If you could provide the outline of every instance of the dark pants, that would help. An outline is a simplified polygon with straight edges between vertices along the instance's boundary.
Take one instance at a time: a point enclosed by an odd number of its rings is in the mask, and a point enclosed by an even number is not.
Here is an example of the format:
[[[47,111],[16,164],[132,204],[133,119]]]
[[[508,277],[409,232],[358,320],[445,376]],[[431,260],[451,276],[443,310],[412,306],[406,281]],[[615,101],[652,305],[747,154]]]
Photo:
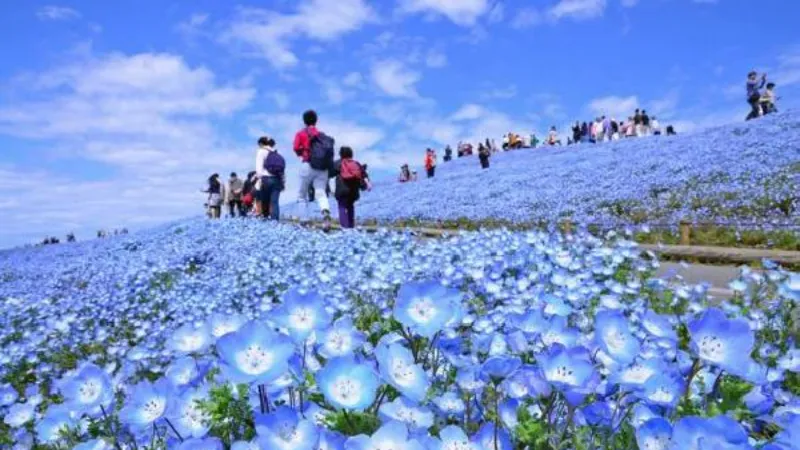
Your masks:
[[[480,158],[480,163],[482,168],[485,169],[489,168],[490,164],[489,163],[489,159],[487,158]]]
[[[240,217],[245,217],[246,213],[242,200],[232,200],[228,202],[228,204],[230,217],[236,217],[236,211],[238,211]]]
[[[267,210],[268,212],[268,218],[277,221],[280,219],[279,201],[280,194],[283,188],[281,179],[277,177],[262,177],[262,182],[261,189],[259,192],[262,205],[263,217],[267,218]]]
[[[427,177],[430,178],[434,177],[436,166],[427,169]]]
[[[747,116],[746,120],[754,119],[760,117],[762,113],[761,105],[759,96],[751,96],[748,101],[751,107],[751,111]]]
[[[342,228],[354,228],[355,224],[355,218],[354,201],[346,199],[337,199],[339,216],[339,221]]]

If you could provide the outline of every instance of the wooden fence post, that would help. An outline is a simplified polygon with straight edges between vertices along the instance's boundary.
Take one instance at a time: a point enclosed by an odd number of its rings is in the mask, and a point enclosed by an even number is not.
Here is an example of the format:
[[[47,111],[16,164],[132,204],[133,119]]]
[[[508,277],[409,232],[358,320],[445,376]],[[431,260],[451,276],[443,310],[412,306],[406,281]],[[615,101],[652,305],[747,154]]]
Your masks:
[[[680,245],[686,246],[691,245],[691,222],[685,220],[680,222],[679,229],[680,227]]]

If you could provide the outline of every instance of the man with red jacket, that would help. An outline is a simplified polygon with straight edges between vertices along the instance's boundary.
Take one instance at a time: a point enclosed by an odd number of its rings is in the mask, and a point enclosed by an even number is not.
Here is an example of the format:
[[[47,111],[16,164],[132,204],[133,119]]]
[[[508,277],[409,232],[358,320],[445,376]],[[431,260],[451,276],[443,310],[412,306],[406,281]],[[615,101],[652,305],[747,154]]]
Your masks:
[[[311,156],[311,143],[313,138],[319,136],[320,132],[316,128],[318,117],[316,112],[312,110],[308,110],[303,115],[303,119],[305,127],[297,132],[294,141],[294,151],[300,157],[302,164],[300,170],[300,183],[298,201],[304,205],[303,213],[307,215],[309,199],[309,186],[313,186],[316,193],[315,197],[322,212],[325,225],[329,227],[330,219],[330,206],[328,198],[326,194],[326,188],[328,184],[329,174],[327,170],[317,170],[312,168],[310,164]]]

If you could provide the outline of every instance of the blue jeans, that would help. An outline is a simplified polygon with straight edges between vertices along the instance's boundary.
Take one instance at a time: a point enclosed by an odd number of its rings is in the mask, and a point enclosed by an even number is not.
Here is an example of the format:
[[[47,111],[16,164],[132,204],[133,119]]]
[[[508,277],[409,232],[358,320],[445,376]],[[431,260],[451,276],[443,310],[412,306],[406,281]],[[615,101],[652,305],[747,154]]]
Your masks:
[[[279,204],[279,199],[283,186],[281,179],[278,177],[262,177],[261,181],[260,200],[263,206],[269,204],[269,219],[278,221],[280,217]],[[263,211],[267,209],[262,206]]]

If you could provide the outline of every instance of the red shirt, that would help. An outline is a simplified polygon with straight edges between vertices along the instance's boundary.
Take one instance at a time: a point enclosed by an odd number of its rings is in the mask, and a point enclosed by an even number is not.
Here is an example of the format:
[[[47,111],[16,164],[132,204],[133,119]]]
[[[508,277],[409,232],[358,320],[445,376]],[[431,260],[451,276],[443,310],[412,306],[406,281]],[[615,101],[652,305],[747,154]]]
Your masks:
[[[305,163],[310,161],[310,142],[309,133],[316,137],[319,133],[315,127],[311,126],[300,130],[296,133],[293,146],[294,152],[300,157],[302,162]]]

